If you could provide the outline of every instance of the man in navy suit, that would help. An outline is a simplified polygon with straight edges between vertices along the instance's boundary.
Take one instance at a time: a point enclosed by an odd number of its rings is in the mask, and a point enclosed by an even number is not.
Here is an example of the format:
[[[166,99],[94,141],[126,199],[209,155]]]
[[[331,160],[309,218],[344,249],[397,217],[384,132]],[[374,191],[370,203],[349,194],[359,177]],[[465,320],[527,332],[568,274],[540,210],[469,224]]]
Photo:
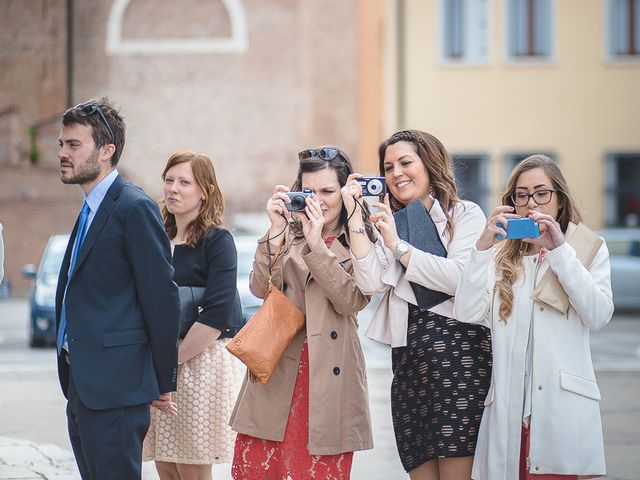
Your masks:
[[[141,478],[141,459],[142,443],[149,425],[149,403],[167,414],[177,413],[170,394],[176,387],[179,309],[178,288],[172,280],[171,250],[158,207],[141,189],[122,179],[116,168],[125,141],[125,125],[121,116],[105,99],[88,101],[68,110],[63,115],[58,154],[62,183],[80,185],[85,200],[69,241],[59,276],[56,300],[59,380],[67,400],[68,429],[76,460],[83,479],[97,480],[110,479],[125,480]]]

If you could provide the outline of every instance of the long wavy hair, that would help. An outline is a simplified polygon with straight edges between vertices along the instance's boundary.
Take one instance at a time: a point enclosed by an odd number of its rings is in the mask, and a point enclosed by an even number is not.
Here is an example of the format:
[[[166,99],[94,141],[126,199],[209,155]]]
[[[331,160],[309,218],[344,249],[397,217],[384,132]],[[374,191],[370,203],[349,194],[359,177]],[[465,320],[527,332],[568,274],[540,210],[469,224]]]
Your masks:
[[[452,159],[443,145],[437,138],[430,134],[419,130],[403,130],[395,133],[381,144],[379,148],[379,168],[380,176],[385,176],[384,161],[387,147],[399,142],[403,142],[411,144],[424,165],[429,176],[430,193],[441,205],[447,220],[447,230],[450,239],[454,235],[454,224],[450,212],[454,205],[460,201],[457,192],[457,186],[454,173]],[[391,209],[395,212],[405,207],[388,190]]]
[[[341,189],[346,183],[349,175],[353,174],[353,168],[349,157],[340,149],[334,146],[325,146],[317,148],[336,148],[339,154],[331,160],[325,160],[318,157],[311,157],[299,162],[299,166],[296,180],[291,187],[291,191],[302,191],[302,177],[304,173],[309,173],[319,171],[330,167],[336,171],[338,182]],[[376,236],[374,232],[373,227],[369,219],[370,213],[368,205],[365,201],[360,201],[361,209],[366,232],[369,238],[372,242],[376,242]],[[339,217],[339,226],[344,227],[347,233],[347,238],[350,237],[347,223],[350,213],[342,202],[341,211]],[[291,231],[295,237],[303,237],[301,221],[296,219],[292,219],[290,225]]]
[[[560,225],[562,232],[565,233],[570,222],[577,223],[581,221],[582,217],[570,192],[565,178],[558,166],[554,161],[545,155],[535,154],[524,159],[514,168],[507,182],[506,189],[501,198],[502,205],[514,206],[511,197],[515,192],[519,178],[524,172],[537,168],[541,168],[550,179],[558,201],[558,212],[556,220]],[[523,258],[527,251],[529,244],[517,239],[502,242],[496,249],[495,257],[497,281],[494,288],[500,300],[499,319],[505,323],[511,314],[513,307],[513,285],[523,270]]]
[[[188,247],[195,248],[203,237],[213,228],[222,225],[224,210],[224,199],[218,184],[213,164],[210,158],[206,155],[186,151],[175,153],[169,158],[162,174],[163,181],[169,169],[176,165],[189,162],[191,165],[195,181],[203,192],[204,199],[201,204],[197,217],[187,226],[185,242]],[[168,211],[163,200],[161,211],[165,226],[165,231],[172,240],[178,232],[174,215]]]

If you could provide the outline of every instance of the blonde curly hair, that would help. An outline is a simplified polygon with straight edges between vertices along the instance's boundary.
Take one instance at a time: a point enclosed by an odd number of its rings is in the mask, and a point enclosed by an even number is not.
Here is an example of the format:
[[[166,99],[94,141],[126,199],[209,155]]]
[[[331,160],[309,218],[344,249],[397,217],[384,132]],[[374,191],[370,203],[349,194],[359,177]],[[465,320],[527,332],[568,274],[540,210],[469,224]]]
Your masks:
[[[562,232],[566,232],[569,222],[578,223],[583,219],[570,192],[564,176],[556,163],[546,155],[536,154],[524,159],[514,168],[507,182],[506,189],[502,196],[501,204],[514,206],[511,197],[515,192],[518,180],[522,173],[537,168],[542,169],[549,178],[557,196],[558,204],[558,212],[556,220],[560,225]],[[500,301],[499,319],[505,323],[511,314],[513,307],[513,286],[523,269],[523,258],[528,248],[528,244],[517,239],[502,242],[496,249],[495,258],[497,280],[494,287]]]

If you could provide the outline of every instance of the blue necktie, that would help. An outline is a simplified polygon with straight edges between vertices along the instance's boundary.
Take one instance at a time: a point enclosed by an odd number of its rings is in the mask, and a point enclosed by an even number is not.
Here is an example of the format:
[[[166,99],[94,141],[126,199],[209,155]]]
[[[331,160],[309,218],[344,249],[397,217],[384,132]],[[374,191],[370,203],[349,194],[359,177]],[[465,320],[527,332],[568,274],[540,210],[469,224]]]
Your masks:
[[[57,337],[57,351],[60,355],[62,347],[66,342],[66,310],[65,306],[66,294],[66,288],[67,288],[76,263],[77,257],[85,237],[88,217],[90,212],[89,207],[85,200],[82,207],[79,218],[76,239],[72,252],[68,277],[67,284],[65,288],[65,293],[63,297],[60,321]]]

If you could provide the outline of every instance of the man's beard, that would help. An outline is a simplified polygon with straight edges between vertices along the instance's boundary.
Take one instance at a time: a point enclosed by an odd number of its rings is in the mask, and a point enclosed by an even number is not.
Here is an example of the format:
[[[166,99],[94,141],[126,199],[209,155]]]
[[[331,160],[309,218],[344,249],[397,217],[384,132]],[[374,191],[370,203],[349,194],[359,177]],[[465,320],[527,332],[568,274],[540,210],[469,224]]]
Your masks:
[[[95,149],[85,163],[78,167],[74,175],[67,177],[61,176],[61,181],[65,184],[84,184],[92,182],[97,179],[101,172],[100,165],[98,161],[99,151]]]

